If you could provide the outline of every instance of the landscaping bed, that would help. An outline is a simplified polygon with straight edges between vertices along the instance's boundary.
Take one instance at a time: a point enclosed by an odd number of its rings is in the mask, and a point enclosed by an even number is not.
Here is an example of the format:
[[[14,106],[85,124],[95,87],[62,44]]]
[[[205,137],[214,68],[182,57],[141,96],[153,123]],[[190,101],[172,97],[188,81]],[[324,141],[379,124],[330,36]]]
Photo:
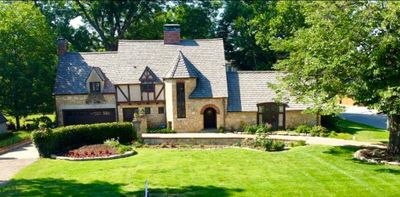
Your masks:
[[[370,163],[379,164],[384,164],[395,165],[400,166],[400,157],[394,157],[387,154],[387,149],[375,148],[370,147],[372,148],[367,148],[361,149],[355,152],[353,156],[357,159],[363,161]]]

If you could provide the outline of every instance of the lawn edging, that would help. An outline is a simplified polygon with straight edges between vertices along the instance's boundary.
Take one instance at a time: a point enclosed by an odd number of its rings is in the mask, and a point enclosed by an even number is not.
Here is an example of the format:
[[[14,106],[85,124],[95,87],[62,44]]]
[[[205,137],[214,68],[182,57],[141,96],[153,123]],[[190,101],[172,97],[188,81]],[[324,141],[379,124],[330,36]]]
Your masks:
[[[122,158],[132,156],[138,153],[135,151],[128,151],[122,154],[106,156],[107,157],[91,157],[79,158],[67,157],[63,156],[51,155],[52,160],[53,159],[60,160],[77,161],[82,161],[99,160],[108,160]]]
[[[26,140],[21,141],[14,144],[12,144],[8,146],[0,148],[0,155],[8,152],[19,148],[31,143],[32,141],[30,139],[26,139]]]

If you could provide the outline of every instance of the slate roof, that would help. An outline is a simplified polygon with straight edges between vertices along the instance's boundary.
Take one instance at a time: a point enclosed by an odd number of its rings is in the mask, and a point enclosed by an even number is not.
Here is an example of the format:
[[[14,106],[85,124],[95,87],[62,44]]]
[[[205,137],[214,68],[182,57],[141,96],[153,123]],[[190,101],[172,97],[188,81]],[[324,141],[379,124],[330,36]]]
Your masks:
[[[0,115],[0,124],[8,122],[7,121],[7,119],[5,117],[1,112]]]
[[[275,102],[274,99],[276,95],[274,91],[270,88],[269,88],[267,84],[270,83],[274,84],[278,83],[277,77],[283,73],[273,71],[239,71],[235,72],[227,72],[228,90],[229,94],[228,101],[228,111],[233,112],[239,112],[244,111],[253,112],[257,111],[257,104],[267,102]],[[289,102],[286,110],[302,110],[306,109],[310,105]]]
[[[193,65],[191,65],[187,59],[182,52],[183,51],[179,51],[177,56],[174,60],[170,69],[167,73],[164,78],[191,78],[196,77],[198,76]]]
[[[120,40],[118,46],[118,52],[92,53],[68,53],[61,58],[57,71],[57,76],[54,91],[55,94],[83,94],[87,93],[85,80],[90,73],[91,67],[99,67],[107,79],[106,82],[105,92],[115,92],[113,84],[133,84],[140,83],[139,79],[146,67],[148,67],[160,78],[166,76],[171,68],[171,62],[173,63],[176,59],[180,50],[183,55],[184,65],[179,62],[175,74],[177,76],[186,74],[185,68],[190,76],[197,74],[197,84],[196,89],[191,94],[190,98],[205,98],[228,97],[228,91],[226,78],[223,39],[199,39],[197,40],[183,40],[178,44],[169,44],[165,45],[163,40],[139,40],[135,41],[127,40]]]

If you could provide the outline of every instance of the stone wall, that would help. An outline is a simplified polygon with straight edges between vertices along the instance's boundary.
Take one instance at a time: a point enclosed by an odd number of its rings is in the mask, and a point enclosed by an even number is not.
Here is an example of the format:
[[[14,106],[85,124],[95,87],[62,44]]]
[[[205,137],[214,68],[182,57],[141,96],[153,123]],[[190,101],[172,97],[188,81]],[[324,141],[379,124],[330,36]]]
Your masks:
[[[244,123],[247,124],[257,124],[257,112],[228,112],[226,118],[226,124],[225,129],[229,131],[239,129]]]
[[[228,112],[226,118],[226,127],[225,125],[226,130],[235,130],[239,128],[240,128],[243,123],[250,124],[257,124],[257,112]],[[286,128],[294,128],[298,126],[299,125],[304,124],[312,126],[316,125],[317,121],[317,116],[312,114],[306,114],[302,112],[304,111],[298,110],[294,111],[286,111]]]
[[[305,124],[311,126],[313,126],[317,124],[317,115],[313,114],[308,114],[302,113],[304,112],[300,110],[297,110],[293,111],[286,111],[286,128],[294,128],[298,126],[298,125]]]
[[[93,109],[112,108],[116,108],[115,99],[115,98],[114,94],[98,94],[96,99],[93,99],[93,94],[92,96],[86,95],[55,95],[56,113],[58,125],[62,126],[63,124],[63,115],[62,110],[67,109],[71,110],[76,109],[74,110],[85,109]]]
[[[217,112],[217,128],[224,127],[225,124],[226,100],[225,98],[217,98],[195,99],[188,98],[196,86],[196,79],[192,78],[189,79],[173,79],[165,80],[165,90],[166,106],[167,122],[171,122],[172,129],[178,132],[201,132],[204,128],[204,118],[201,110],[205,107],[209,106],[213,106]],[[176,87],[176,81],[185,82],[185,93],[186,97],[185,101],[186,111],[186,118],[177,118]]]
[[[121,123],[123,120],[123,109],[126,108],[138,108],[140,112],[142,110],[144,110],[144,108],[149,107],[150,107],[151,114],[146,114],[146,116],[148,128],[158,128],[161,126],[166,126],[165,103],[159,103],[157,104],[143,104],[139,105],[119,104],[118,107],[118,119]],[[158,109],[160,107],[164,107],[164,112],[163,114],[159,114]]]

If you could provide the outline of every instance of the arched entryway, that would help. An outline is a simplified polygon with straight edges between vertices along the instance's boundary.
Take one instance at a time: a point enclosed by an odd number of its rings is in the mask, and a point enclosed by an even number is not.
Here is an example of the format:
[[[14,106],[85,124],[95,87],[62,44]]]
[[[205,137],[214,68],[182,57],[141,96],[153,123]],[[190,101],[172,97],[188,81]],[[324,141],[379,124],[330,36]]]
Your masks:
[[[204,129],[213,129],[217,127],[217,112],[214,108],[210,107],[205,109],[203,115]]]

